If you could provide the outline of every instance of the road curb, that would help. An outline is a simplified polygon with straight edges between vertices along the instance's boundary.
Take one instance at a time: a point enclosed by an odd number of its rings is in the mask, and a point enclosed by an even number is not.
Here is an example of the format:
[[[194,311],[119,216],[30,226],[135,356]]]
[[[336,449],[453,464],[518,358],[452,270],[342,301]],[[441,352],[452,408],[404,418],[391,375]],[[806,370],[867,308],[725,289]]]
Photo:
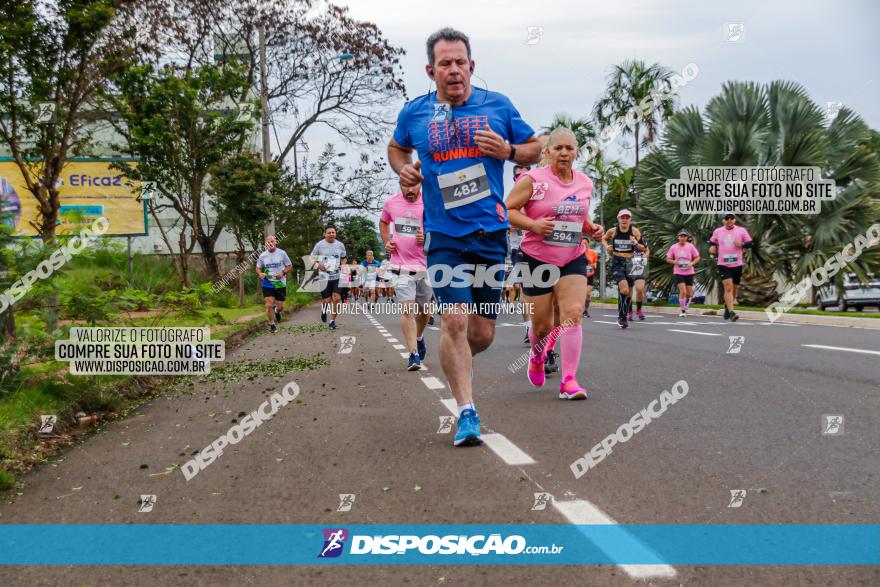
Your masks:
[[[826,326],[832,326],[871,329],[880,329],[880,318],[862,318],[839,316],[822,316],[803,314],[793,314],[785,313],[777,320],[782,322]],[[743,311],[737,311],[738,315],[743,318],[770,322],[765,312]],[[646,308],[659,313],[678,316],[679,312],[678,307],[646,306]],[[689,315],[700,315],[713,316],[720,315],[721,310],[691,308],[687,311]],[[591,307],[616,310],[618,305],[601,302],[592,302]]]

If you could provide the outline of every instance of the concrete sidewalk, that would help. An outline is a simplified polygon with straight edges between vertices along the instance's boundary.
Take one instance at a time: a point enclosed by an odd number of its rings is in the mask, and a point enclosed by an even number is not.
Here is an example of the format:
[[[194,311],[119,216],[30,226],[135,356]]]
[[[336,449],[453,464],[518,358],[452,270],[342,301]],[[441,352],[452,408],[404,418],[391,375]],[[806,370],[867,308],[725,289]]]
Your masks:
[[[824,326],[832,326],[871,329],[880,329],[880,318],[865,318],[841,316],[826,316],[784,313],[776,321]],[[770,321],[765,312],[745,311],[737,311],[737,315],[745,319]],[[722,310],[692,308],[687,312],[691,316],[718,316],[722,314]],[[679,310],[677,306],[647,306],[651,311],[671,315],[679,315]],[[617,305],[601,302],[593,302],[590,307],[617,310]]]

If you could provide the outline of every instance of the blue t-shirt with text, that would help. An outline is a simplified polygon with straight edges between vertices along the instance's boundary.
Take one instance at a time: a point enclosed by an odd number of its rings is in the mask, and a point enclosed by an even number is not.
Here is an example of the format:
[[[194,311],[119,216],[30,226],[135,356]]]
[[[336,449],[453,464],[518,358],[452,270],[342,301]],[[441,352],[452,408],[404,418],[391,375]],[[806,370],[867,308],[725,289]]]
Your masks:
[[[459,237],[481,229],[490,232],[509,228],[509,223],[504,202],[503,161],[483,154],[474,140],[475,133],[486,125],[511,144],[521,144],[534,135],[534,131],[524,120],[508,98],[502,94],[474,87],[472,93],[466,104],[451,107],[436,100],[436,93],[426,94],[406,103],[400,112],[393,138],[399,145],[417,150],[423,176],[424,226],[425,233],[435,231],[451,236]],[[483,163],[491,194],[473,202],[449,209],[445,208],[437,176],[462,170]]]

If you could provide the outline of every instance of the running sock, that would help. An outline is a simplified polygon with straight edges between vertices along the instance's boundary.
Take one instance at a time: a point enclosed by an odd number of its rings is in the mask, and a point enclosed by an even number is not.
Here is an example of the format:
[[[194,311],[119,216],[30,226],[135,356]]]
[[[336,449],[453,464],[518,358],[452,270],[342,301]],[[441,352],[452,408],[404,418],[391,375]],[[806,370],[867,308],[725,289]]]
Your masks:
[[[422,341],[423,339],[423,335],[421,336],[417,336],[417,341]]]
[[[638,301],[636,304],[637,306],[637,310],[640,311],[641,311],[643,306],[643,302],[642,301]]]
[[[463,411],[469,409],[476,411],[475,407],[473,403],[467,403],[458,406],[459,412],[459,418],[460,418]]]
[[[588,299],[585,302],[585,309],[589,309],[591,301],[592,300]]]
[[[547,338],[547,342],[545,344],[545,351],[549,353],[551,351],[555,348],[556,343],[560,337],[561,331],[561,327],[554,327],[551,331]]]
[[[563,381],[568,376],[575,376],[580,360],[582,345],[582,331],[580,327],[566,328],[561,334],[562,370]]]
[[[619,313],[619,317],[624,318],[631,310],[631,296],[625,296],[618,298]]]
[[[531,345],[530,358],[535,358],[542,355],[547,352],[546,345],[539,356],[537,349],[540,343],[541,339],[537,335],[533,328],[528,328],[528,334],[529,340]]]

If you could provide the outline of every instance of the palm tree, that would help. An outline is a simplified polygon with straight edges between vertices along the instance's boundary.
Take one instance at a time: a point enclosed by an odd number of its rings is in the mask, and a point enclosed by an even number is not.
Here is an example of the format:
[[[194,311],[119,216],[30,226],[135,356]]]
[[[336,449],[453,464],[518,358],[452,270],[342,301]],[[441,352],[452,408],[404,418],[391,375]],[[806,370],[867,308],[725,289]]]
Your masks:
[[[578,159],[583,159],[585,155],[584,145],[596,138],[597,134],[593,121],[587,118],[574,118],[562,113],[557,113],[549,125],[542,127],[543,131],[550,132],[557,128],[567,128],[573,132],[578,144],[582,148]],[[601,152],[598,157],[601,158]]]
[[[678,203],[665,200],[665,179],[679,178],[683,166],[818,166],[825,178],[834,179],[839,193],[834,201],[823,201],[820,215],[745,215],[737,218],[750,232],[756,244],[747,257],[743,295],[747,303],[762,305],[777,299],[777,280],[796,284],[880,219],[880,158],[871,129],[852,111],[844,107],[830,124],[820,108],[810,100],[804,88],[792,82],[775,81],[766,86],[751,82],[729,82],[723,85],[721,94],[710,101],[703,115],[693,106],[675,114],[668,122],[660,148],[644,158],[634,184],[643,195],[638,210],[639,218],[654,251],[665,250],[674,242],[677,231],[684,226],[690,231],[705,262],[699,265],[697,280],[713,289],[718,283],[717,268],[708,259],[708,238],[720,220],[714,215],[682,215]],[[880,273],[880,255],[864,254],[845,269],[866,280],[869,272]],[[655,263],[650,277],[671,286],[672,272],[666,267]],[[840,288],[845,271],[838,272],[835,282]]]
[[[632,126],[623,126],[622,137],[632,135],[635,143],[635,168],[638,168],[640,161],[640,147],[648,147],[653,144],[662,124],[674,113],[674,98],[670,92],[670,79],[673,74],[671,70],[657,63],[649,65],[639,60],[627,60],[613,68],[607,79],[607,85],[603,97],[598,100],[594,107],[594,118],[603,127],[624,120],[630,109],[637,108],[642,101],[652,96],[662,96],[644,116]]]

